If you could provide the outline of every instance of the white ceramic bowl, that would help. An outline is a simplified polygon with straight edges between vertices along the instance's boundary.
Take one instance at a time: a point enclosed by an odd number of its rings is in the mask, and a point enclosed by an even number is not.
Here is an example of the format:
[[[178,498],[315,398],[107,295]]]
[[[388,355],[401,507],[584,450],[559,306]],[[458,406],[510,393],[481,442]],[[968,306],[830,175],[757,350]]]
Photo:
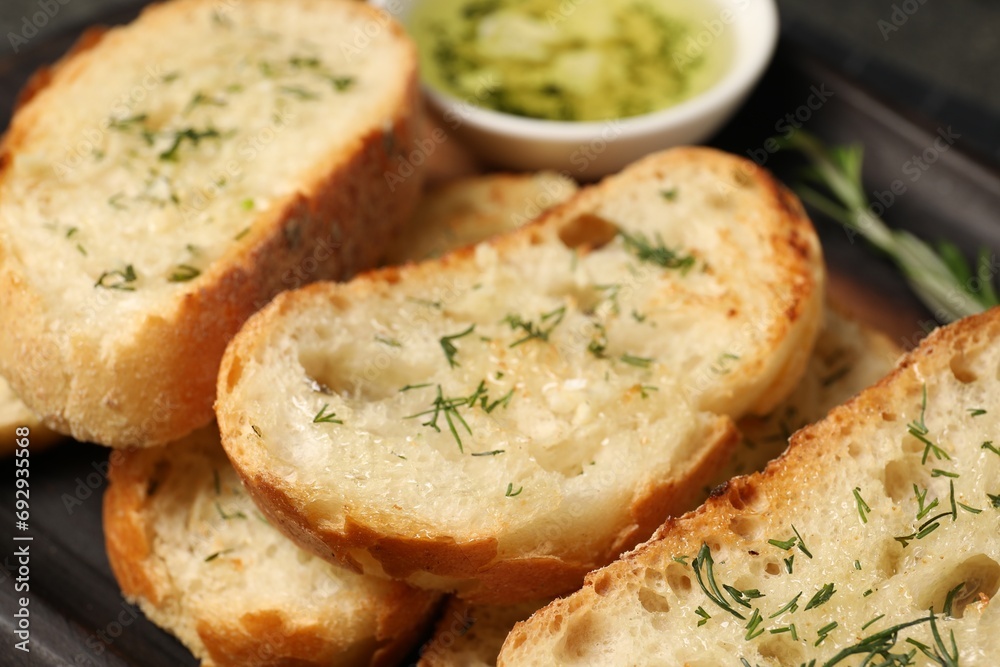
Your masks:
[[[723,77],[714,85],[695,97],[660,111],[631,118],[592,122],[575,122],[540,120],[506,114],[476,106],[424,85],[425,95],[442,115],[448,128],[467,146],[492,165],[521,170],[554,169],[578,180],[591,180],[617,171],[646,154],[672,146],[701,143],[713,135],[737,110],[762,75],[772,56],[778,38],[778,15],[775,0],[713,0],[712,18],[699,26],[694,36],[704,46],[709,46],[720,30],[731,31],[732,61]],[[417,2],[431,2],[435,0],[370,0],[371,4],[386,10],[405,26]]]

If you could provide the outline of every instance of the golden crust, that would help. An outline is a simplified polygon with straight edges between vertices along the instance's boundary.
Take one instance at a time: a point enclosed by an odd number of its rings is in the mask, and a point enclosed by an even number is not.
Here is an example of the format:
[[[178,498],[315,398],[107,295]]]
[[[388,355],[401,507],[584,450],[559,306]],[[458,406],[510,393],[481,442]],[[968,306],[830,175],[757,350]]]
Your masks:
[[[849,457],[850,433],[860,421],[881,420],[887,406],[918,402],[926,378],[954,371],[953,362],[968,350],[987,346],[1000,339],[1000,307],[933,331],[917,349],[904,357],[893,372],[857,396],[831,411],[825,419],[804,428],[794,434],[785,453],[770,463],[764,471],[734,478],[718,488],[699,508],[682,516],[669,518],[650,539],[608,566],[587,575],[583,588],[569,597],[553,602],[526,621],[518,623],[510,633],[497,663],[499,667],[516,664],[512,659],[519,647],[531,644],[535,632],[557,632],[560,622],[574,612],[593,608],[605,590],[645,567],[648,558],[655,559],[657,553],[691,553],[705,540],[736,539],[731,527],[733,518],[745,510],[752,510],[759,496],[783,497],[785,506],[793,506],[786,496],[794,496],[796,488],[823,488],[825,474],[841,458]]]
[[[49,427],[75,438],[118,447],[159,445],[170,442],[211,421],[216,374],[225,346],[247,318],[279,292],[315,280],[344,278],[375,263],[393,230],[405,221],[417,203],[422,184],[419,173],[395,186],[391,195],[384,175],[396,155],[409,152],[416,142],[421,122],[415,53],[408,41],[409,57],[399,64],[397,89],[386,112],[387,123],[316,166],[296,193],[275,204],[253,226],[254,231],[233,246],[174,299],[171,308],[146,318],[140,334],[108,356],[94,337],[67,335],[66,324],[44,308],[42,295],[35,293],[24,278],[24,266],[0,245],[0,373]],[[101,38],[90,37],[32,84],[0,147],[0,179],[11,156],[21,151],[35,105],[44,105],[48,94],[99,54]],[[154,21],[158,12],[176,11],[184,3],[169,3],[146,9],[143,18]],[[378,11],[361,3],[344,5],[368,14]],[[389,24],[399,40],[406,39],[398,25]],[[312,272],[302,270],[315,264]]]

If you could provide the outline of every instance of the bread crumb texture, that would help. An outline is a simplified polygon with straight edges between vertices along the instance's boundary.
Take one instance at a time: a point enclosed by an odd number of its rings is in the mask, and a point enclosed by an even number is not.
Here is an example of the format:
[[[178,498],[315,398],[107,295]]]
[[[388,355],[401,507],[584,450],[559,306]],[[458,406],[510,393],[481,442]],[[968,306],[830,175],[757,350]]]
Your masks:
[[[584,589],[545,608],[510,633],[499,660],[500,665],[778,665],[995,665],[1000,649],[1000,609],[995,599],[1000,579],[1000,451],[995,444],[1000,423],[1000,308],[936,331],[887,378],[794,437],[787,453],[760,474],[735,479],[697,511],[666,523],[652,539],[610,566],[589,575]]]

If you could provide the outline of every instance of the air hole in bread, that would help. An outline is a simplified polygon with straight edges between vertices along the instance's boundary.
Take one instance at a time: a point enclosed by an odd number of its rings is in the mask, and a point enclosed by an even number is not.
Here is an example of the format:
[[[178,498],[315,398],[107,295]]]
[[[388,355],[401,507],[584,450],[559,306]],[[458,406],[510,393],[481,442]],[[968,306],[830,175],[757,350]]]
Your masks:
[[[239,382],[242,376],[243,366],[242,362],[239,356],[233,355],[230,367],[226,379],[226,386],[228,391],[232,391]]]
[[[857,459],[861,457],[863,450],[858,442],[853,441],[848,444],[848,453],[852,458]]]
[[[887,495],[897,504],[913,496],[913,481],[920,475],[919,460],[907,458],[891,460],[885,466],[883,476],[883,483]]]
[[[301,350],[298,360],[305,372],[304,380],[316,393],[324,395],[346,395],[365,400],[380,400],[393,395],[394,391],[389,382],[373,382],[374,377],[386,372],[392,361],[389,357],[370,357],[357,368],[358,363],[332,357],[329,353]],[[338,354],[351,354],[351,349],[338,347]]]
[[[638,599],[643,608],[648,612],[653,613],[669,613],[670,607],[668,600],[659,593],[647,587],[641,587],[638,593]]]
[[[729,524],[730,530],[747,540],[751,541],[755,541],[759,539],[763,533],[763,526],[759,517],[754,515],[743,514],[739,514],[732,517]]]
[[[555,652],[557,662],[574,660],[580,660],[586,658],[591,648],[598,643],[594,616],[590,610],[567,619],[566,627],[561,641]]]
[[[729,484],[728,493],[728,499],[733,508],[740,510],[753,506],[758,494],[755,488],[748,484],[742,484],[737,482],[733,482]]]
[[[769,561],[764,568],[764,571],[769,575],[775,576],[781,574],[781,567],[778,563],[773,561]]]
[[[883,421],[890,422],[895,422],[897,419],[897,415],[892,412],[883,411],[881,414]]]
[[[583,213],[562,226],[558,231],[558,235],[563,244],[570,248],[577,248],[598,249],[610,243],[617,235],[619,231],[616,225],[593,213]]]
[[[678,563],[673,563],[667,567],[667,584],[673,592],[678,598],[682,598],[688,595],[692,589],[692,581],[684,566]]]
[[[801,646],[791,639],[791,635],[786,633],[773,636],[761,641],[758,649],[762,658],[773,660],[782,665],[795,665],[806,664],[806,657]]]
[[[950,361],[950,369],[954,377],[960,382],[965,384],[974,382],[979,378],[973,367],[972,362],[964,354],[960,353],[953,356]]]
[[[596,594],[603,597],[608,593],[612,586],[612,582],[609,576],[602,572],[597,575],[593,581],[593,589]]]
[[[894,540],[881,543],[880,548],[878,553],[872,562],[875,569],[880,575],[880,579],[887,580],[895,576],[900,571],[900,565],[904,558],[904,553],[900,543]]]
[[[933,586],[919,593],[915,597],[920,608],[928,608],[932,607],[936,610],[943,610],[950,592],[961,584],[962,588],[953,594],[951,609],[951,615],[955,618],[962,618],[967,605],[980,601],[987,602],[995,596],[1000,586],[1000,563],[983,554],[979,554],[969,558],[957,566],[947,575],[937,578]]]
[[[653,568],[646,568],[643,577],[643,581],[645,586],[662,593],[667,587],[664,573],[657,569]]]

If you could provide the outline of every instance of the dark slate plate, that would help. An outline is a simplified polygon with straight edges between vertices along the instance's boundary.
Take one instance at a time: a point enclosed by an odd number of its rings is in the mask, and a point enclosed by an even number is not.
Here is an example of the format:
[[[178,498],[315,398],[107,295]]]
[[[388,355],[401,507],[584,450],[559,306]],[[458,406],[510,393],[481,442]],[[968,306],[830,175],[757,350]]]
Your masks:
[[[72,665],[169,667],[198,664],[185,649],[122,600],[104,553],[100,514],[108,450],[91,445],[69,443],[31,457],[31,506],[30,531],[15,530],[13,461],[4,461],[0,487],[0,557],[5,567],[0,568],[0,625],[3,629],[0,664],[46,666]],[[783,42],[766,77],[738,117],[712,143],[757,161],[787,180],[794,177],[795,160],[768,152],[767,138],[784,132],[793,121],[831,142],[861,142],[866,147],[865,176],[870,193],[889,191],[898,179],[907,190],[888,207],[885,216],[889,222],[931,240],[948,239],[970,254],[983,245],[1000,250],[1000,174],[994,166],[978,163],[965,149],[960,135],[942,152],[943,140],[935,147],[935,137],[963,134],[962,127],[941,127],[887,106],[842,75],[812,59],[799,48]],[[882,327],[900,342],[911,345],[932,322],[931,315],[915,299],[892,266],[830,221],[818,222],[837,294],[864,318]],[[36,67],[54,60],[69,47],[75,35],[65,35],[0,63],[0,125],[5,126],[18,91]],[[26,593],[15,592],[18,564],[13,552],[21,545],[30,544],[30,655],[14,649],[18,599]],[[108,24],[129,20],[135,11],[106,16]],[[31,542],[14,542],[14,536],[31,536]]]

